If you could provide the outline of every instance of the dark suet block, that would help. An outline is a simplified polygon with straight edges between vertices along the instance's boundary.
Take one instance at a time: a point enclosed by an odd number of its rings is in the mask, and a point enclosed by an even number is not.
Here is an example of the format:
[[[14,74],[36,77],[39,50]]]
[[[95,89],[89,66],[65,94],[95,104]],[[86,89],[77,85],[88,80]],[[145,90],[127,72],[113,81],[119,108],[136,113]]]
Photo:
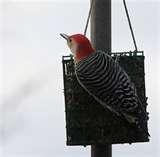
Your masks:
[[[109,111],[104,110],[104,108],[93,99],[79,84],[76,78],[74,70],[74,64],[72,56],[63,56],[62,62],[63,62],[64,89],[65,101],[66,121],[66,125],[67,145],[82,145],[87,146],[85,145],[100,144],[113,144],[126,143],[145,142],[149,142],[148,134],[148,130],[147,123],[143,125],[144,130],[140,130],[134,126],[127,123],[124,119],[120,119],[116,115]],[[123,53],[112,53],[111,56],[119,61],[119,64],[123,67],[130,77],[135,84],[137,91],[139,97],[142,102],[145,112],[147,106],[145,90],[145,84],[144,61],[144,57],[143,52],[127,52]]]

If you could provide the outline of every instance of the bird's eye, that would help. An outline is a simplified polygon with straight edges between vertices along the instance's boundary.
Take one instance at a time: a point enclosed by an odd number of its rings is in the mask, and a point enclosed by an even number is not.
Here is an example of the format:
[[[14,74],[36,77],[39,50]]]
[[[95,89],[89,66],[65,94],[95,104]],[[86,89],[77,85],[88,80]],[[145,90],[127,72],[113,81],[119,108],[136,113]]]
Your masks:
[[[72,42],[72,39],[69,38],[69,42]]]

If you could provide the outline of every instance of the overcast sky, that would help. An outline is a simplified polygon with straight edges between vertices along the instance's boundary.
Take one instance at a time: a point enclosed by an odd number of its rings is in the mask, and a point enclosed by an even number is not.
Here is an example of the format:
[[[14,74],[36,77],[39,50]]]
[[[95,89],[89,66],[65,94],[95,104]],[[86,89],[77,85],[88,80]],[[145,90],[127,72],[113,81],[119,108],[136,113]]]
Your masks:
[[[89,6],[89,0],[0,0],[0,50],[1,54],[0,99],[1,103],[0,110],[0,156],[7,157],[69,157],[73,156],[78,157],[86,157],[90,156],[90,147],[66,147],[65,128],[64,103],[61,57],[70,53],[64,41],[58,34],[62,32],[70,34],[79,33],[83,33]],[[130,145],[126,144],[113,146],[113,157],[156,157],[160,156],[160,150],[157,149],[160,147],[160,126],[159,122],[160,118],[160,96],[160,72],[159,68],[160,52],[160,0],[143,0],[139,1],[133,0],[127,0],[133,26],[137,42],[138,49],[144,51],[146,57],[145,64],[146,85],[148,100],[148,111],[150,112],[149,131],[151,135],[151,139],[149,143],[134,144]],[[122,2],[122,0],[113,0],[112,11],[112,47],[113,51],[134,50],[131,37]]]

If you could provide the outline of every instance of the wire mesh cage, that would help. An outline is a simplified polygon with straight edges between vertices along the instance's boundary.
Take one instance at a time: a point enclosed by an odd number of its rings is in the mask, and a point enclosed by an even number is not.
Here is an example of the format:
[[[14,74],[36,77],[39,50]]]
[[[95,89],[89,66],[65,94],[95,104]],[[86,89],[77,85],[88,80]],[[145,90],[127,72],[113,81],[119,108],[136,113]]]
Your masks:
[[[104,108],[99,104],[80,86],[76,78],[74,70],[74,61],[72,56],[63,56],[62,59],[63,68],[64,84],[65,107],[66,127],[67,145],[81,145],[104,144],[132,143],[139,142],[149,142],[148,133],[147,121],[144,125],[141,131],[134,126],[132,126],[127,123],[122,119],[120,119],[114,114],[109,111],[104,110]],[[147,100],[145,92],[145,86],[144,59],[143,50],[138,52],[131,52],[115,53],[111,53],[111,55],[114,59],[118,59],[119,63],[124,69],[128,74],[135,85],[137,89],[137,93],[142,103],[146,112],[147,104]]]

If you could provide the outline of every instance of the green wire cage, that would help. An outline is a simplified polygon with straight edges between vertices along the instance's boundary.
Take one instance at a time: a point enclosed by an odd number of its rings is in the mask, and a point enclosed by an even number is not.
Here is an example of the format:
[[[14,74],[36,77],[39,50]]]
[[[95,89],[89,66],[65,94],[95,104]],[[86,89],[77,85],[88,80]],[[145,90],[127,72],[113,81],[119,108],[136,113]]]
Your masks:
[[[65,109],[66,125],[66,129],[67,145],[82,145],[87,146],[85,145],[100,144],[113,144],[126,143],[145,142],[149,142],[147,122],[142,126],[144,129],[140,131],[134,126],[130,125],[121,119],[111,112],[107,111],[90,96],[79,84],[76,78],[74,70],[74,64],[72,56],[63,56],[62,59],[63,68],[64,84]],[[137,89],[137,92],[146,112],[147,104],[147,100],[145,90],[145,84],[144,61],[144,56],[143,51],[137,51],[135,52],[129,52],[111,53],[111,55],[114,59],[118,59],[119,64],[123,67],[130,77],[133,82],[134,82]]]

